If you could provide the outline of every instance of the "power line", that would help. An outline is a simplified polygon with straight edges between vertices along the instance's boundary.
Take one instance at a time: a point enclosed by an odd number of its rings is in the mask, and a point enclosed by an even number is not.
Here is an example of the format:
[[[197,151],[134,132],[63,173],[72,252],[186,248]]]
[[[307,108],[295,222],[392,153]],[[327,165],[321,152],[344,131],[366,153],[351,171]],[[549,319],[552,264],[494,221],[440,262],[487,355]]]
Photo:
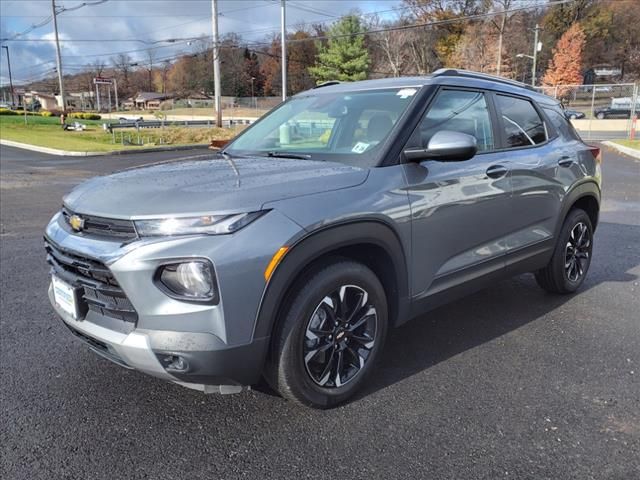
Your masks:
[[[16,34],[11,38],[0,39],[2,42],[16,39],[17,37],[22,36],[29,33],[50,23],[53,19],[53,15],[50,15],[40,22],[31,26],[24,31]],[[60,14],[64,12],[74,11],[87,6],[93,6],[101,4],[106,2],[110,0],[97,0],[92,2],[84,2],[80,4],[73,7],[60,7],[56,8],[56,14]]]
[[[306,41],[328,40],[336,38],[341,38],[364,35],[426,27],[450,24],[463,21],[486,18],[493,16],[539,8],[544,8],[573,2],[574,0],[559,0],[543,4],[529,5],[503,11],[471,15],[450,19],[376,29],[354,34],[313,36],[308,38],[287,40],[287,43],[296,43]],[[194,41],[211,41],[211,35],[203,35],[196,37],[191,37],[179,39],[167,39],[151,42],[151,44],[155,44],[169,41],[170,45],[156,45],[145,49],[141,49],[92,55],[92,57],[115,55],[122,53],[135,53],[152,49],[157,49],[177,46]],[[248,42],[242,45],[244,48],[264,46],[270,46],[272,42]],[[108,41],[112,42],[133,41],[138,41],[144,43],[149,43],[146,41],[137,39],[119,40],[114,39],[100,40],[91,39],[90,41],[101,42]],[[365,15],[371,15],[406,9],[405,7],[374,12],[369,12]],[[223,48],[230,46],[222,43],[219,45]],[[174,58],[178,58],[184,54],[179,54]],[[67,56],[69,59],[74,56]],[[376,73],[386,73],[384,72],[373,72]],[[86,57],[84,56],[76,56],[74,57]]]

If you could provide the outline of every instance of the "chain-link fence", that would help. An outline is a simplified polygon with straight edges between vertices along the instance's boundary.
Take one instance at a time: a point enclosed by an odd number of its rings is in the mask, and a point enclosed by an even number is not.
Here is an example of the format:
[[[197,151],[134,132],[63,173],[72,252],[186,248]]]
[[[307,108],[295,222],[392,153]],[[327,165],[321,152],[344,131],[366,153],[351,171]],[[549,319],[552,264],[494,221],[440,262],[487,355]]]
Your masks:
[[[559,85],[551,87],[537,87],[538,90],[561,101],[565,108],[568,116],[575,127],[584,139],[599,140],[629,138],[631,134],[634,116],[640,114],[640,107],[639,88],[638,84],[622,84]]]

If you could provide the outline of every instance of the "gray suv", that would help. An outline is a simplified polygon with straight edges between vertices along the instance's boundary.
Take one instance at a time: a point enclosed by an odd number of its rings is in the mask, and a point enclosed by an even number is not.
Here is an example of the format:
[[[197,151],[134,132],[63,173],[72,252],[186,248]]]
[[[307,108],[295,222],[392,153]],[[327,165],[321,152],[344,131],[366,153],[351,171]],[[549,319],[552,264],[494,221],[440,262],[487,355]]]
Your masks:
[[[311,407],[329,408],[347,400],[362,386],[380,357],[388,330],[441,305],[510,276],[533,271],[540,286],[551,293],[572,293],[581,286],[589,268],[599,211],[601,174],[599,149],[584,144],[566,119],[561,104],[516,82],[460,70],[440,70],[429,76],[324,84],[295,96],[272,110],[218,153],[131,169],[83,183],[64,198],[63,206],[46,227],[45,244],[51,269],[50,301],[66,327],[96,353],[116,363],[203,392],[232,393],[265,380],[284,397]]]

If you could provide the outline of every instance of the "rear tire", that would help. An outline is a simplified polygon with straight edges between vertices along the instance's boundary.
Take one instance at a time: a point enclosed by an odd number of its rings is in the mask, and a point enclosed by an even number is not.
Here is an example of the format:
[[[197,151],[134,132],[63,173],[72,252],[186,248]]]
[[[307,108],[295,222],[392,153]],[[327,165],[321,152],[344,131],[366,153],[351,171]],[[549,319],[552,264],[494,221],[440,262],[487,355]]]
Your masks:
[[[535,273],[535,277],[539,286],[548,292],[562,294],[573,293],[581,286],[588,272],[592,256],[593,244],[593,227],[589,216],[583,209],[574,209],[569,212],[562,226],[553,255],[547,266]]]
[[[379,357],[384,344],[388,326],[388,314],[386,294],[380,281],[372,271],[362,264],[353,261],[338,259],[315,268],[298,281],[289,298],[288,306],[284,309],[282,322],[274,331],[272,349],[265,376],[270,385],[284,397],[299,404],[324,409],[336,406],[352,397],[360,388],[372,370]]]

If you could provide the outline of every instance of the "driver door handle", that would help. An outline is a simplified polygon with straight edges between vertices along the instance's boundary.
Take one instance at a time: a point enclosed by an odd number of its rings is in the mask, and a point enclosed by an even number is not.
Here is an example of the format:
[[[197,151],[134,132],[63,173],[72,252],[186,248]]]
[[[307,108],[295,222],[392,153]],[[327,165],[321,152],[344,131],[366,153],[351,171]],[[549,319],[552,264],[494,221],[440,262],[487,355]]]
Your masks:
[[[505,166],[499,165],[494,165],[489,167],[486,171],[486,175],[491,178],[495,179],[503,177],[508,171],[508,170]]]

